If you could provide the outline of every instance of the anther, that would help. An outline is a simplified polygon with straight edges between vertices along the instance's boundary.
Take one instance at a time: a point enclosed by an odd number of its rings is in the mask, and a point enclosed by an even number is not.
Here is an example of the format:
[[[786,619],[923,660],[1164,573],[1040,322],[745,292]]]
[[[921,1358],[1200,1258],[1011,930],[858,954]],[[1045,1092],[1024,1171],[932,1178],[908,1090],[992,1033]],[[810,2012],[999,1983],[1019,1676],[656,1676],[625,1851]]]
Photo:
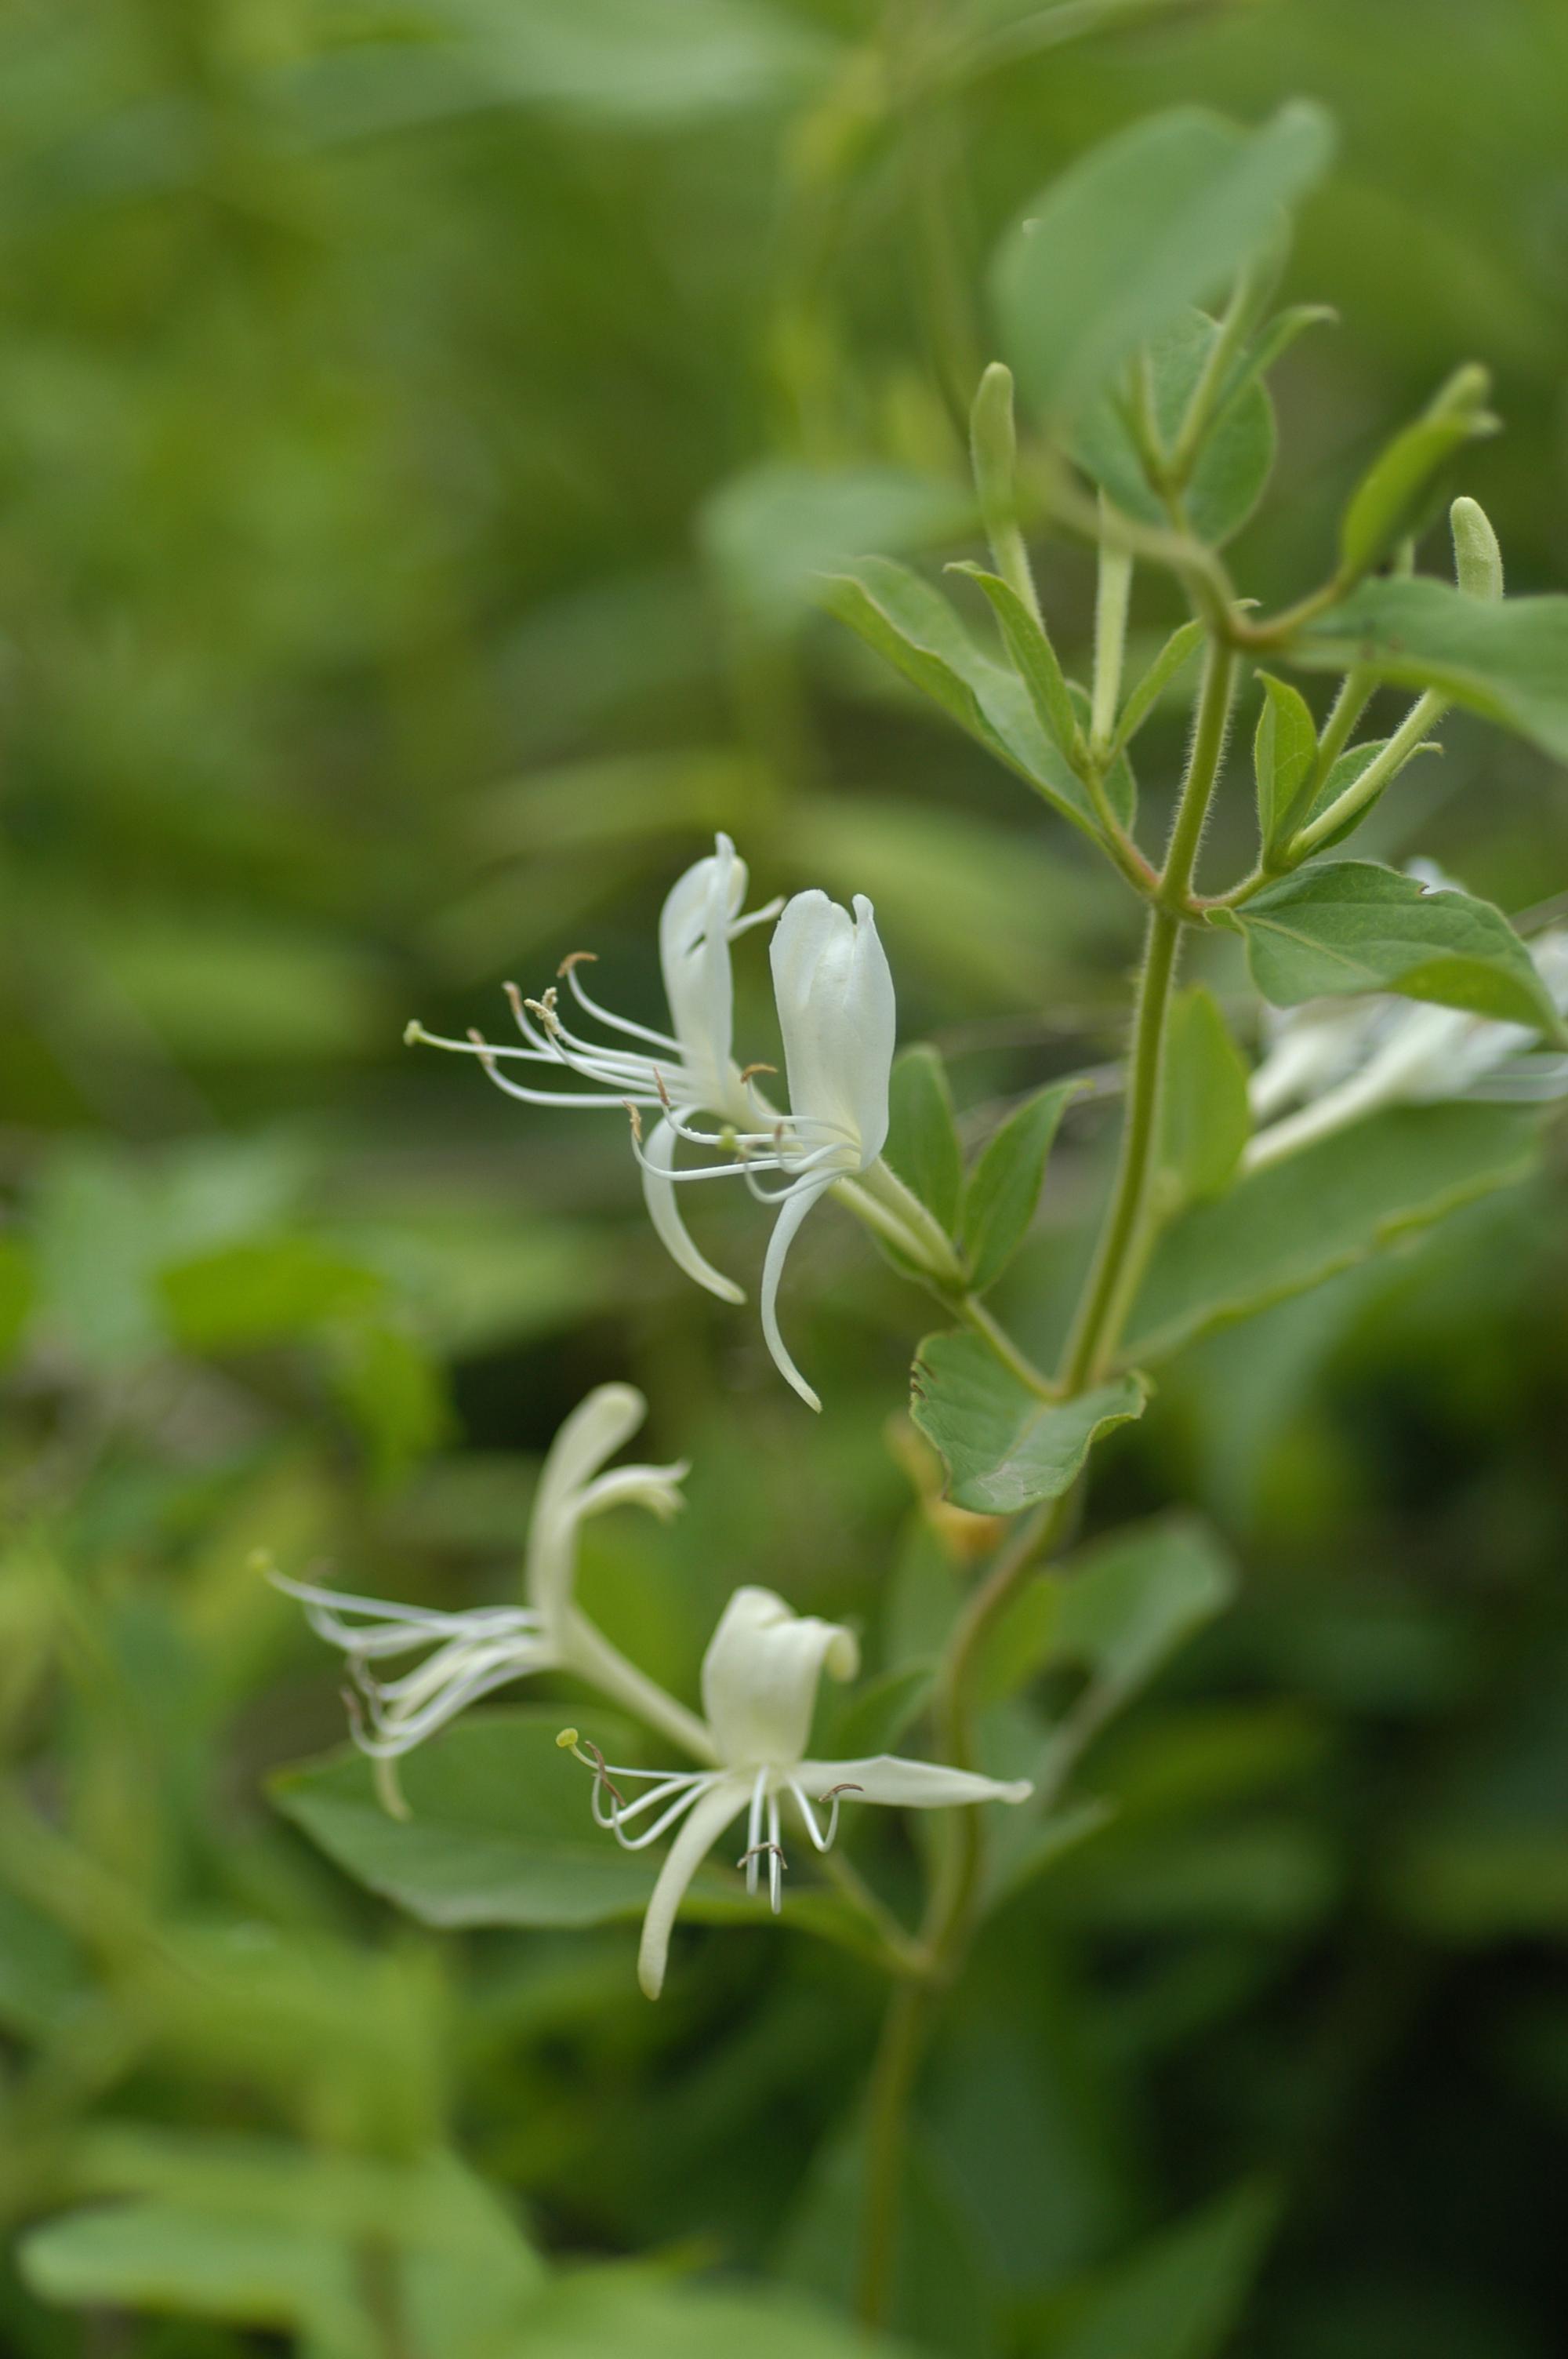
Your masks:
[[[622,1102],[629,1115],[632,1132],[634,1141],[641,1145],[643,1135],[643,1126],[640,1110],[633,1101],[626,1100]]]
[[[667,1114],[673,1111],[670,1097],[662,1073],[656,1064],[653,1068],[653,1076],[661,1103]]]
[[[769,1856],[777,1861],[781,1872],[788,1872],[788,1862],[782,1846],[773,1842],[763,1842],[748,1849],[736,1863],[737,1868],[743,1868],[753,1859]]]
[[[612,1797],[617,1808],[623,1810],[626,1807],[625,1800],[610,1776],[604,1756],[599,1746],[590,1739],[581,1738],[575,1727],[560,1731],[556,1741],[558,1748],[569,1751],[575,1758],[593,1771],[596,1779]]]
[[[577,964],[584,962],[597,962],[598,954],[588,951],[579,951],[568,954],[563,959],[557,970],[557,977],[566,978]]]
[[[758,1074],[776,1075],[778,1069],[775,1065],[764,1062],[752,1062],[742,1069],[739,1077],[743,1084]]]
[[[859,1784],[849,1781],[845,1781],[829,1788],[826,1792],[817,1798],[820,1805],[825,1805],[843,1794],[852,1792],[864,1792],[864,1788]]]

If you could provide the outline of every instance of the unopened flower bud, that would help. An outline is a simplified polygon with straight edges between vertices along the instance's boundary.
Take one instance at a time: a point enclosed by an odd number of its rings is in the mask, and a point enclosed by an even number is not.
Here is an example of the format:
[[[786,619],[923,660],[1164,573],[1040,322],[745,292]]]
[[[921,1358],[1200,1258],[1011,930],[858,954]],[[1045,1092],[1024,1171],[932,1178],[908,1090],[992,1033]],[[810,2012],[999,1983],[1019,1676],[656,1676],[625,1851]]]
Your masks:
[[[1450,516],[1457,587],[1467,595],[1495,603],[1504,596],[1503,561],[1498,538],[1483,508],[1473,497],[1460,496],[1451,505]]]

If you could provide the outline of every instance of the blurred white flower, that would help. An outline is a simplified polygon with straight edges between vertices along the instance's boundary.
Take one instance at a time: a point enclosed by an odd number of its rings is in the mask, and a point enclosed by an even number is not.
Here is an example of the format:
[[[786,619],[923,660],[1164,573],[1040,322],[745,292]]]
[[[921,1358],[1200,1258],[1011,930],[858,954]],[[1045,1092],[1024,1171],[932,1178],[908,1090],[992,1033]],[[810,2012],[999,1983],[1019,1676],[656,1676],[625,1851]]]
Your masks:
[[[620,1504],[636,1504],[665,1518],[678,1510],[685,1466],[627,1465],[600,1471],[643,1421],[647,1403],[632,1386],[612,1383],[591,1392],[559,1429],[543,1465],[525,1547],[524,1604],[446,1612],[362,1597],[270,1573],[276,1586],[303,1602],[312,1629],[343,1652],[351,1686],[346,1690],[356,1744],[378,1760],[391,1760],[411,1749],[479,1698],[535,1672],[565,1669],[589,1679],[702,1758],[710,1756],[702,1724],[627,1663],[578,1608],[573,1594],[579,1529],[587,1518]],[[414,1655],[422,1658],[390,1677],[382,1666]]]
[[[1568,1056],[1541,1049],[1539,1033],[1527,1027],[1389,995],[1306,1002],[1294,1009],[1265,1011],[1267,1052],[1251,1077],[1249,1094],[1257,1128],[1246,1152],[1243,1169],[1257,1170],[1388,1105],[1464,1099],[1530,1103],[1568,1095]],[[1528,946],[1554,1005],[1568,1014],[1568,929],[1545,931]],[[1409,868],[1433,890],[1454,889],[1449,880],[1429,864],[1412,861]]]
[[[989,1800],[1021,1803],[1033,1790],[1027,1781],[1004,1782],[944,1766],[885,1756],[833,1761],[804,1757],[821,1671],[841,1681],[854,1678],[859,1667],[858,1641],[845,1626],[795,1614],[774,1593],[750,1585],[735,1592],[719,1622],[702,1665],[702,1696],[715,1768],[688,1772],[649,1772],[608,1764],[568,1729],[558,1740],[594,1771],[593,1815],[626,1849],[643,1849],[679,1824],[649,1903],[639,1951],[638,1980],[649,1998],[658,1997],[665,1979],[670,1935],[681,1901],[708,1852],[742,1811],[747,1815],[746,1847],[741,1857],[750,1892],[757,1892],[762,1861],[767,1861],[771,1907],[779,1912],[784,1867],[781,1804],[787,1798],[812,1847],[825,1853],[835,1840],[841,1799],[906,1808],[935,1808]],[[628,1802],[615,1781],[643,1782],[647,1789]]]

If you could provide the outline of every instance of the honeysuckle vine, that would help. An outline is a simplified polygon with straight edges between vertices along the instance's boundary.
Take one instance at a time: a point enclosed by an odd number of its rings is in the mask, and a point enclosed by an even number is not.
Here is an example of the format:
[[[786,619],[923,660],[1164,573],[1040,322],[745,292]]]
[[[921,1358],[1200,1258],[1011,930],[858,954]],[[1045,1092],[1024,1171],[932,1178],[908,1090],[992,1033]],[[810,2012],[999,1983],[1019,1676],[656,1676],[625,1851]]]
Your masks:
[[[650,1997],[665,1986],[676,1919],[708,1855],[745,1821],[726,1892],[779,1910],[795,1864],[831,1878],[892,1980],[884,2031],[867,2086],[859,2311],[871,2324],[889,2316],[910,2112],[925,2046],[995,1892],[992,1801],[1040,1824],[1087,1737],[1130,1692],[1125,1666],[1050,1732],[1026,1777],[984,1705],[999,1632],[1027,1585],[1080,1528],[1091,1450],[1152,1398],[1143,1359],[1305,1284],[1519,1171],[1529,1110],[1568,1095],[1568,929],[1523,936],[1498,909],[1417,861],[1402,871],[1345,849],[1373,809],[1420,813],[1419,756],[1462,704],[1568,758],[1568,600],[1508,598],[1496,535],[1474,499],[1454,499],[1441,571],[1416,571],[1441,485],[1471,440],[1494,429],[1484,371],[1458,369],[1354,485],[1325,577],[1271,614],[1239,592],[1224,552],[1263,494],[1276,450],[1267,373],[1322,308],[1271,309],[1291,207],[1326,167],[1331,140],[1315,108],[1294,106],[1251,132],[1187,110],[1135,128],[1074,168],[1002,245],[992,278],[1009,357],[981,374],[968,423],[985,549],[954,563],[952,594],[917,570],[867,557],[823,582],[824,603],[1115,870],[1141,922],[1116,1150],[1080,1256],[1083,1277],[1047,1369],[1022,1346],[989,1294],[1029,1230],[1077,1076],[1057,1076],[1020,1103],[966,1169],[941,1059],[917,1049],[896,1063],[897,995],[870,897],[810,888],[747,911],[748,869],[724,833],[670,887],[658,927],[667,1024],[615,1012],[583,978],[589,953],[571,951],[537,997],[507,986],[516,1038],[407,1037],[474,1057],[499,1089],[531,1107],[621,1112],[655,1233],[684,1274],[730,1307],[742,1291],[693,1241],[682,1191],[737,1179],[773,1217],[760,1271],[761,1327],[779,1375],[814,1410],[823,1404],[784,1340],[780,1286],[799,1226],[829,1193],[875,1233],[946,1322],[917,1352],[912,1417],[940,1459],[970,1579],[941,1644],[914,1665],[907,1727],[926,1726],[930,1756],[810,1750],[818,1683],[857,1676],[858,1635],[742,1580],[702,1659],[700,1714],[646,1678],[578,1607],[572,1581],[583,1520],[619,1502],[672,1513],[684,1467],[607,1465],[643,1419],[640,1395],[602,1386],[568,1421],[545,1463],[518,1603],[449,1614],[287,1583],[348,1665],[361,1747],[392,1762],[485,1694],[535,1673],[581,1680],[684,1756],[675,1767],[611,1761],[574,1728],[559,1742],[590,1774],[584,1808],[608,1842],[662,1860],[646,1895],[637,1973]],[[939,1810],[918,1924],[907,1926],[835,1840],[871,1804]],[[1085,679],[1072,679],[1053,641],[1031,542],[1056,529],[1094,546],[1098,575]],[[1180,777],[1154,830],[1138,810],[1145,728],[1174,699],[1192,707]],[[1257,849],[1233,882],[1203,874],[1209,816],[1249,756]],[[1180,1291],[1233,1233],[1256,1247],[1260,1203],[1292,1247],[1239,1300],[1224,1273],[1195,1301]],[[1342,1198],[1357,1134],[1367,1142],[1364,1219],[1305,1273],[1325,1152]],[[736,1049],[735,945],[767,926],[775,1034]],[[1183,603],[1153,659],[1131,678],[1128,630],[1139,599],[1173,584]],[[1252,1070],[1226,1018],[1252,985]],[[1382,734],[1363,733],[1389,690],[1410,700]],[[1422,1162],[1437,1122],[1449,1159],[1426,1191]]]

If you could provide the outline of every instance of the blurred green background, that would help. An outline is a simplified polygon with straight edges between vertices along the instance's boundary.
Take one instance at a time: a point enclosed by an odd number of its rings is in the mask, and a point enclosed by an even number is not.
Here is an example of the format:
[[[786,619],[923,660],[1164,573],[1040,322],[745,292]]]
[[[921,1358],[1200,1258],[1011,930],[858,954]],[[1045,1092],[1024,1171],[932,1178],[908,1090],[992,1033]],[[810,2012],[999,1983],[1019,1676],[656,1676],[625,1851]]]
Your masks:
[[[567,951],[593,947],[605,997],[657,1020],[651,926],[665,886],[724,826],[766,896],[809,883],[874,897],[909,1037],[941,1040],[977,1130],[1009,1093],[1114,1052],[1135,926],[1083,847],[810,611],[812,570],[843,549],[959,551],[968,525],[955,402],[988,353],[983,263],[999,230],[1072,155],[1145,110],[1197,98],[1252,120],[1300,92],[1340,118],[1340,169],[1307,209],[1288,290],[1338,310],[1281,368],[1281,467],[1234,556],[1242,588],[1271,599],[1315,580],[1357,468],[1459,359],[1489,361],[1508,431],[1467,462],[1521,590],[1568,576],[1568,17],[1558,0],[1289,0],[1200,7],[826,0],[13,0],[0,25],[1,1333],[6,1354],[0,1702],[13,1776],[0,1820],[0,2190],[13,2228],[124,2182],[130,2130],[197,2170],[236,2131],[382,2158],[454,2142],[554,2252],[645,2254],[842,2288],[844,2141],[880,1997],[870,1973],[772,1927],[688,1934],[657,2011],[635,1993],[633,1934],[422,1936],[351,1887],[268,1810],[266,1772],[339,1738],[335,1668],[248,1565],[254,1547],[358,1589],[457,1604],[508,1594],[538,1451],[589,1383],[630,1375],[652,1397],[655,1451],[695,1459],[690,1514],[673,1533],[594,1528],[589,1582],[655,1670],[687,1682],[717,1602],[741,1579],[879,1626],[946,1578],[894,1429],[922,1306],[830,1215],[792,1257],[787,1319],[828,1406],[818,1426],[777,1381],[754,1327],[682,1280],[647,1232],[618,1116],[532,1117],[462,1063],[399,1045],[405,1020],[499,1026],[503,977],[538,990]],[[1568,1616],[1563,1592],[1568,1277],[1559,1170],[1460,1218],[1428,1244],[1199,1347],[1099,1483],[1097,1522],[1186,1499],[1219,1522],[1243,1567],[1240,1600],[1085,1767],[1117,1822],[995,1922],[932,2064],[918,2133],[924,2285],[904,2293],[910,2332],[957,2359],[1551,2359],[1568,2300],[1558,2214],[1568,2119]],[[1530,751],[1466,723],[1375,827],[1386,857],[1423,850],[1514,909],[1568,886],[1568,798]],[[50,2307],[4,2276],[0,2343],[21,2354],[221,2354],[269,2345],[235,2326]],[[1087,566],[1062,549],[1042,560],[1043,595],[1069,661],[1089,633]],[[713,1257],[754,1283],[762,1237],[744,1206],[704,1195],[692,1218]],[[1233,787],[1215,852],[1245,857],[1249,797]],[[1021,1322],[1052,1261],[1049,1234],[1011,1286]],[[1139,628],[1175,619],[1167,587],[1140,583]],[[152,1926],[204,1965],[152,1970]],[[1094,1124],[1063,1169],[1091,1184]]]

